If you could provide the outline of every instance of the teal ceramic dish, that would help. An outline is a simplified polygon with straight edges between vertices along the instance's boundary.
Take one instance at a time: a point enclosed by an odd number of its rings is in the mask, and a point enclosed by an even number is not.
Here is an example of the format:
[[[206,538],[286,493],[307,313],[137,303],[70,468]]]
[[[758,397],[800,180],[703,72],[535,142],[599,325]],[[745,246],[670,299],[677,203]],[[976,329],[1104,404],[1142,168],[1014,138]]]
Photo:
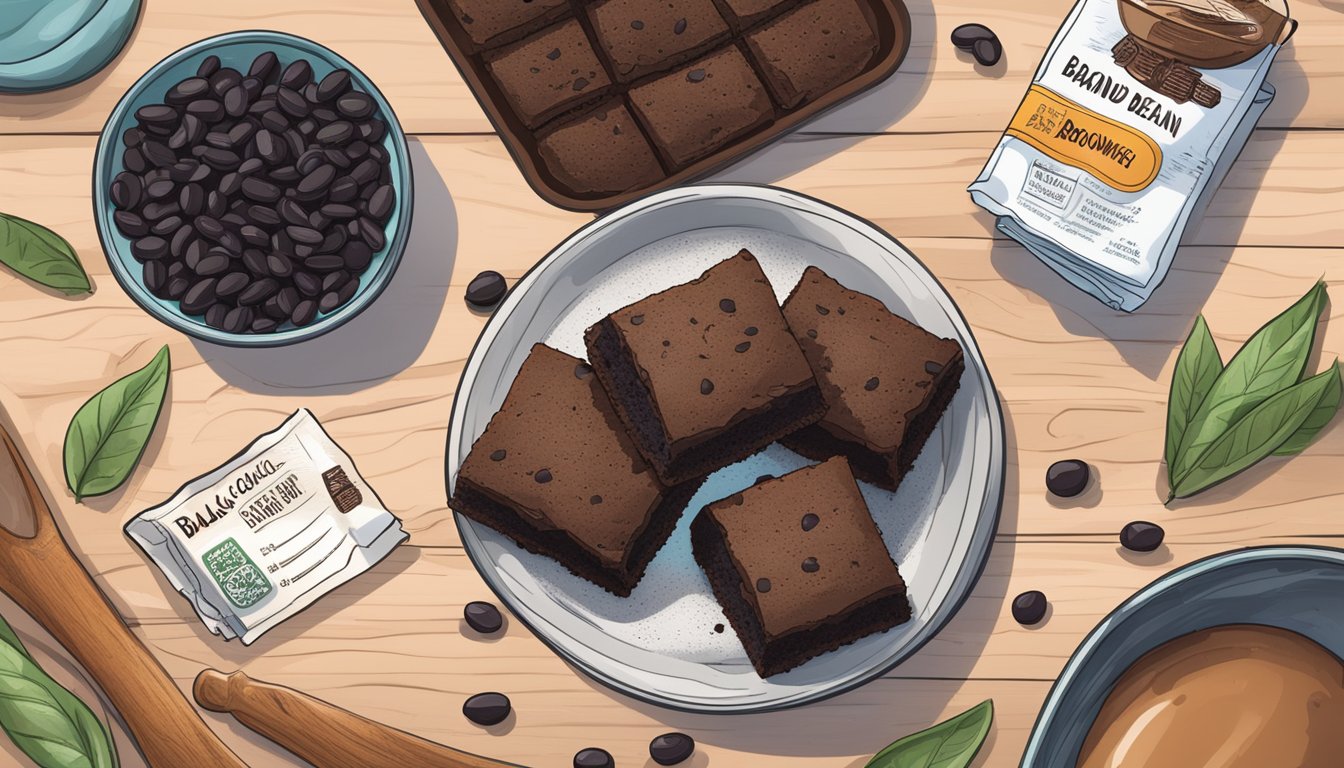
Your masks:
[[[386,99],[361,71],[337,54],[313,41],[273,31],[241,31],[201,40],[170,55],[142,76],[119,102],[102,131],[97,146],[93,179],[94,214],[102,246],[115,278],[135,302],[160,321],[193,337],[217,344],[239,347],[282,347],[327,333],[355,317],[378,297],[390,281],[400,261],[409,238],[413,200],[412,170],[405,134]],[[232,334],[208,326],[202,318],[184,314],[176,301],[157,298],[142,284],[142,266],[131,256],[130,243],[112,224],[114,208],[109,195],[110,182],[121,169],[121,133],[136,123],[134,113],[143,105],[160,102],[169,87],[195,73],[202,60],[211,55],[218,56],[223,64],[245,72],[255,57],[264,51],[274,51],[284,65],[298,58],[308,59],[318,80],[336,68],[349,69],[354,85],[371,96],[388,128],[383,144],[390,156],[390,171],[398,202],[386,225],[386,242],[362,275],[359,291],[347,304],[301,328],[287,322],[270,334]]]
[[[127,42],[139,16],[142,0],[0,0],[0,93],[39,93],[73,85],[97,73],[113,60]]]
[[[1119,677],[1144,654],[1171,640],[1201,630],[1232,624],[1253,624],[1291,630],[1314,641],[1338,657],[1344,658],[1344,550],[1322,547],[1270,546],[1231,551],[1197,561],[1163,576],[1134,595],[1103,620],[1079,646],[1054,685],[1037,720],[1020,765],[1024,768],[1073,768],[1091,726]]]

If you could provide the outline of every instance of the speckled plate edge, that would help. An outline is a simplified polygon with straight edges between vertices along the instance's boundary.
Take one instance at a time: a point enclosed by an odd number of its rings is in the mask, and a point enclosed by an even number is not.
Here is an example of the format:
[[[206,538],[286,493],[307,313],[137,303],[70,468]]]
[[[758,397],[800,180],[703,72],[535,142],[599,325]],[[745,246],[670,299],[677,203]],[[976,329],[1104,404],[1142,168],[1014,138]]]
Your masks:
[[[392,280],[408,245],[414,209],[414,185],[412,164],[405,132],[391,105],[373,81],[350,61],[324,45],[296,35],[270,30],[240,30],[217,35],[189,44],[169,54],[140,76],[118,101],[101,130],[95,150],[92,179],[92,202],[100,243],[114,279],[137,305],[163,324],[197,339],[225,346],[259,348],[286,346],[321,336],[340,327],[367,309]],[[361,279],[367,280],[348,304],[302,328],[291,328],[267,334],[230,334],[183,315],[176,301],[159,300],[146,289],[140,277],[129,270],[128,241],[113,227],[109,187],[118,165],[121,134],[133,121],[132,109],[150,85],[179,64],[236,45],[258,45],[288,48],[335,68],[348,68],[355,84],[373,99],[388,126],[383,144],[392,154],[397,204],[386,235],[386,245],[376,255]],[[245,65],[222,57],[228,66]]]
[[[512,590],[489,557],[472,521],[454,514],[467,555],[496,596],[549,648],[598,682],[635,699],[680,711],[723,714],[740,714],[780,710],[815,702],[849,691],[882,675],[915,653],[949,622],[970,594],[988,558],[1003,501],[1005,464],[1005,426],[997,393],[968,323],[944,288],[918,259],[887,233],[857,216],[805,195],[765,185],[739,184],[702,184],[653,193],[588,224],[563,241],[518,281],[482,331],[465,365],[454,402],[445,457],[445,473],[449,492],[472,441],[463,435],[470,395],[477,386],[489,387],[501,395],[510,381],[478,382],[483,354],[497,344],[525,350],[535,339],[509,336],[508,327],[526,295],[560,279],[582,259],[586,243],[613,228],[640,227],[640,216],[690,200],[744,199],[776,208],[785,215],[811,215],[868,240],[915,277],[940,306],[965,347],[966,373],[983,393],[987,412],[975,418],[983,460],[975,468],[980,508],[964,511],[955,536],[960,557],[957,567],[946,569],[939,587],[945,593],[922,628],[891,649],[880,663],[873,663],[825,683],[781,691],[781,695],[740,700],[669,693],[632,682],[624,663],[573,639],[548,620],[544,609]],[[699,228],[688,221],[687,231]]]

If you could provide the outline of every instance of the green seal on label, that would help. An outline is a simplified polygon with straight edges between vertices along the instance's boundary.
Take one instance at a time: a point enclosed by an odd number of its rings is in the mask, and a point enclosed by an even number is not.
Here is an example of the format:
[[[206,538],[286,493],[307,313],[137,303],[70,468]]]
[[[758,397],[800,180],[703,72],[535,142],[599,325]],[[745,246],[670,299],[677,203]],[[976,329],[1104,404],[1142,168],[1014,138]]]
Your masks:
[[[229,601],[239,609],[246,609],[257,603],[272,592],[272,585],[263,573],[234,539],[229,538],[207,551],[203,557],[204,564]]]

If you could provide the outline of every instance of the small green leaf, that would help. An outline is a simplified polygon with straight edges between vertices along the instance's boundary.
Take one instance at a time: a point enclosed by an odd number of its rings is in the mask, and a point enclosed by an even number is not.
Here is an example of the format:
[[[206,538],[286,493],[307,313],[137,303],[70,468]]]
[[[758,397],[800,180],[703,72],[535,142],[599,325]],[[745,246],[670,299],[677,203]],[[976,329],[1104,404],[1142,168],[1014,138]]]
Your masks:
[[[0,262],[32,281],[70,295],[90,293],[91,283],[74,250],[67,241],[52,231],[33,222],[0,212]]]
[[[865,768],[967,768],[982,746],[993,720],[993,700],[986,700],[963,713],[929,728],[896,741],[878,753],[866,764]]]
[[[1233,476],[1274,452],[1302,427],[1323,399],[1328,397],[1339,384],[1339,366],[1337,360],[1328,370],[1274,394],[1233,423],[1210,443],[1173,485],[1172,495],[1179,498],[1189,496]]]
[[[1341,400],[1342,388],[1340,377],[1336,376],[1327,390],[1299,429],[1282,445],[1273,454],[1282,456],[1293,455],[1301,452],[1333,418],[1338,410]]]
[[[0,618],[0,633],[5,639],[0,645],[0,726],[19,749],[41,768],[117,768],[119,762],[110,731],[79,698],[48,676],[30,656],[11,628]]]
[[[1169,473],[1174,468],[1179,448],[1194,415],[1203,403],[1223,369],[1222,361],[1204,317],[1200,315],[1196,319],[1195,324],[1178,357],[1173,376],[1168,406],[1165,457]]]
[[[1231,359],[1192,418],[1178,451],[1174,468],[1169,467],[1169,479],[1184,476],[1196,460],[1205,453],[1209,445],[1246,414],[1272,395],[1298,382],[1304,370],[1315,338],[1316,322],[1326,301],[1325,284],[1318,282],[1309,292],[1291,307],[1258,330]]]
[[[147,366],[118,380],[91,398],[77,411],[68,428],[64,446],[64,460],[67,483],[77,500],[110,492],[123,484],[140,460],[161,411],[170,374],[169,350],[165,345]]]

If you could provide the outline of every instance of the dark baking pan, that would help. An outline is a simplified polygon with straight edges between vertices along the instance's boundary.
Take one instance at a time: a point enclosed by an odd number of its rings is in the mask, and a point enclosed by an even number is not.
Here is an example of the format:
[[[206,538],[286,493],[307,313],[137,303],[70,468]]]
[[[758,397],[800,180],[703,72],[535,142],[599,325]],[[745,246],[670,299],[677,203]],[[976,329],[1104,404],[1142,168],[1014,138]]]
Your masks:
[[[774,119],[686,166],[669,170],[666,164],[658,181],[611,194],[585,195],[568,188],[548,171],[538,151],[538,137],[568,118],[559,116],[534,131],[522,124],[486,67],[485,57],[508,46],[491,44],[489,52],[474,43],[445,0],[417,0],[418,6],[484,110],[529,184],[542,198],[559,207],[575,211],[598,212],[618,207],[647,193],[683,184],[721,169],[821,113],[885,80],[899,67],[909,48],[911,27],[908,11],[901,0],[861,0],[872,12],[867,14],[877,40],[877,51],[864,70],[843,83],[791,110],[774,105]],[[742,37],[806,3],[797,1],[783,4],[776,12],[744,29],[732,24],[733,34],[713,50],[741,44]],[[579,19],[594,47],[598,48],[584,9],[593,3],[573,0],[569,9],[560,9],[561,19],[573,15]],[[611,76],[609,60],[599,51],[599,57]],[[629,85],[615,85],[615,93],[624,94]],[[556,15],[552,12],[546,23],[556,23]],[[591,106],[591,102],[574,110],[580,112]],[[511,40],[527,36],[520,30]],[[653,78],[634,81],[634,87]],[[684,62],[664,71],[685,66]],[[524,31],[534,32],[536,24]]]

